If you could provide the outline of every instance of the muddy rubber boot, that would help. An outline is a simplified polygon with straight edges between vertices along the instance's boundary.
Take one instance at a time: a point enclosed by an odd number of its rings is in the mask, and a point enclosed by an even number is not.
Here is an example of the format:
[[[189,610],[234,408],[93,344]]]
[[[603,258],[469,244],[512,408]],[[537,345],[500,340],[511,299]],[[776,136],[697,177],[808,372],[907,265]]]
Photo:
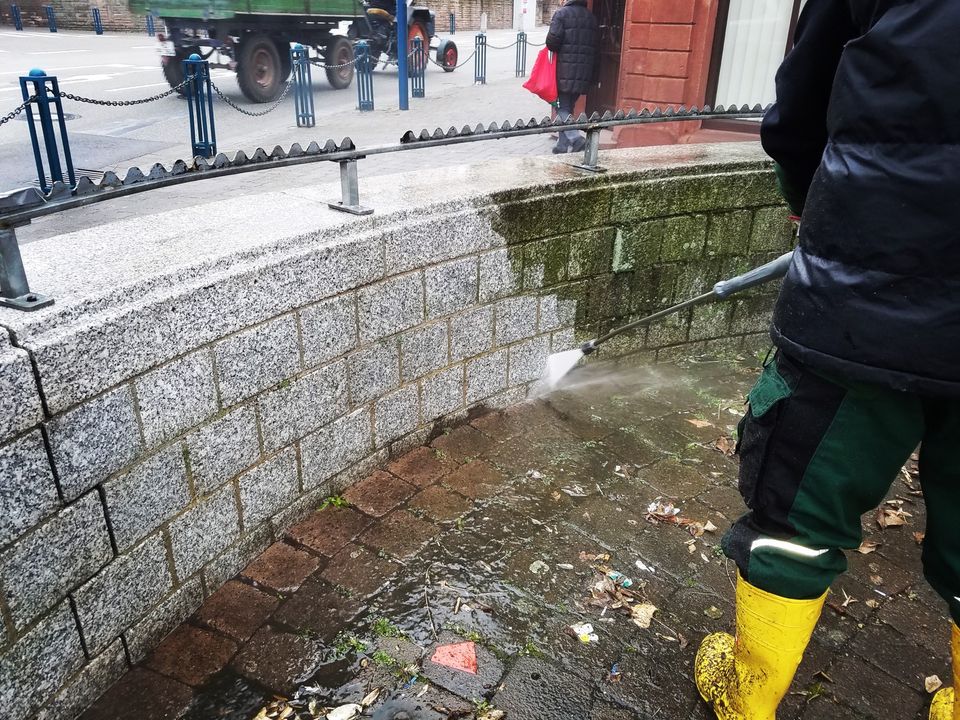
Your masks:
[[[960,629],[953,623],[951,643],[953,662],[953,686],[939,690],[934,697],[929,714],[929,720],[960,720],[960,698],[958,698],[957,691],[960,687]]]
[[[694,675],[699,692],[720,720],[775,720],[777,707],[788,690],[822,610],[826,594],[815,600],[796,600],[779,597],[756,588],[738,576],[736,596],[736,638],[724,633],[714,633],[705,638],[697,654]]]

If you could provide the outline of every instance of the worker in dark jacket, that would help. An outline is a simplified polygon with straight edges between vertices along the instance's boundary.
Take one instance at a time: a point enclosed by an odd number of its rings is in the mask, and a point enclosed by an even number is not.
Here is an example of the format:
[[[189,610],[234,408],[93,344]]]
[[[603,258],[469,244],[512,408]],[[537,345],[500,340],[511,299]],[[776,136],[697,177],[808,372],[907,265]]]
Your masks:
[[[587,6],[587,0],[568,0],[554,14],[546,40],[547,49],[557,54],[557,76],[559,115],[565,118],[571,116],[578,99],[597,83],[599,75],[599,27],[596,19]],[[570,130],[561,132],[553,153],[577,152],[584,148],[585,140],[579,132]]]
[[[777,102],[762,122],[762,143],[774,160],[782,191],[795,215],[802,215],[799,244],[775,309],[771,334],[779,350],[749,394],[749,408],[739,430],[740,490],[750,511],[723,537],[724,552],[738,564],[737,637],[716,633],[703,641],[694,670],[699,690],[722,720],[772,719],[794,675],[819,616],[828,586],[847,567],[844,551],[858,548],[862,540],[861,516],[881,503],[903,464],[920,444],[919,471],[928,513],[922,558],[926,579],[945,600],[953,620],[954,687],[941,690],[932,701],[931,720],[960,720],[960,629],[960,281],[960,93],[956,92],[960,3],[933,0],[808,0],[797,27],[795,45],[777,73]]]

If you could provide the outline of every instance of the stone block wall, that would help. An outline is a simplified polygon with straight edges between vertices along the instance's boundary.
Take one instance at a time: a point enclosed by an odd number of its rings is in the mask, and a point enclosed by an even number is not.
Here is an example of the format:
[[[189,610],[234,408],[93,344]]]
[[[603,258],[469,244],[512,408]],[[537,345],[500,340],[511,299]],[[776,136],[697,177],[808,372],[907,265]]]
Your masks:
[[[21,10],[22,19],[25,26],[32,25],[45,28],[48,22],[44,5],[54,6],[58,28],[89,30],[93,30],[92,8],[96,7],[100,9],[102,22],[105,30],[119,32],[146,32],[146,22],[143,16],[132,13],[128,7],[127,0],[20,0],[18,4]],[[3,22],[12,25],[12,18],[8,7],[5,3],[0,12]]]
[[[281,199],[298,229],[254,226],[265,219],[244,197],[229,206],[237,213],[248,211],[241,247],[224,263],[198,256],[189,272],[148,262],[124,286],[95,290],[82,265],[125,261],[103,247],[104,238],[129,237],[121,228],[101,228],[24,246],[25,263],[35,283],[62,276],[64,246],[78,257],[53,307],[27,316],[0,310],[0,707],[45,719],[73,717],[287,527],[346,486],[470,412],[525,400],[551,352],[568,349],[614,325],[687,297],[790,246],[790,229],[769,168],[752,147],[723,162],[721,155],[644,165],[634,150],[609,153],[610,173],[586,177],[547,161],[462,174],[452,200],[425,200],[456,184],[438,172],[437,187],[413,198],[404,209],[366,219],[333,217],[309,190]],[[658,355],[750,347],[765,335],[773,293],[768,287],[728,304],[696,309],[607,347],[604,357],[643,349]],[[179,244],[177,233],[191,224],[188,210],[153,217],[133,255]],[[489,193],[481,178],[494,177],[499,189]]]

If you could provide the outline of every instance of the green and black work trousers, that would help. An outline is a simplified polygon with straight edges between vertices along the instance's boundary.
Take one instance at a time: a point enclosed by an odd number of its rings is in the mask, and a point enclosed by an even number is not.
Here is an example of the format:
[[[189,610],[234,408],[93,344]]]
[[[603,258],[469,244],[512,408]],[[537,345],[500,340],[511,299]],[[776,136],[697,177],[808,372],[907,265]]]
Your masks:
[[[960,399],[927,397],[821,374],[778,352],[749,394],[749,408],[739,427],[740,489],[749,510],[723,538],[723,548],[750,584],[782,597],[811,600],[820,596],[847,567],[844,551],[857,549],[862,543],[861,516],[881,504],[902,467],[919,444],[919,476],[928,515],[922,553],[923,571],[929,583],[948,603],[953,620],[960,625]]]

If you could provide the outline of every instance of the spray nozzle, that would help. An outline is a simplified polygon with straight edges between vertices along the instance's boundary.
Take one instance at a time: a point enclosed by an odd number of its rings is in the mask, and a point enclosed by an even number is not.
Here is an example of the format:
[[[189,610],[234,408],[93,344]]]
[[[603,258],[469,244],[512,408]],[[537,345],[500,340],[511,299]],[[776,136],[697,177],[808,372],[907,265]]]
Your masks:
[[[596,340],[590,340],[582,345],[580,349],[584,356],[589,355],[594,352],[595,352],[598,346]]]

